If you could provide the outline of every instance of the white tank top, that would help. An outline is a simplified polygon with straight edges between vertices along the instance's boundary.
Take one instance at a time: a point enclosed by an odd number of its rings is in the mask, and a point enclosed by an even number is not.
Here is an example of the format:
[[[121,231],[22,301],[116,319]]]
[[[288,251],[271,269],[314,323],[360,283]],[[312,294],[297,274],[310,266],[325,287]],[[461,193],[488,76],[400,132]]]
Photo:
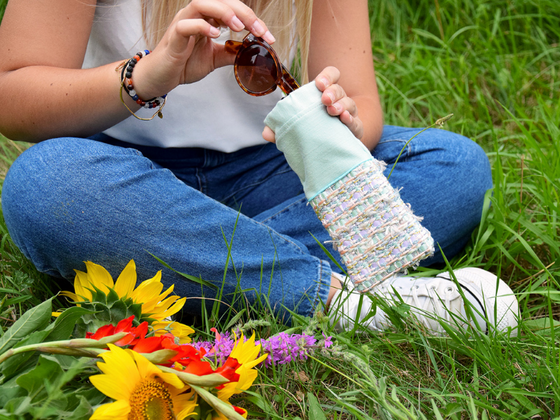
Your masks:
[[[179,86],[168,94],[166,104],[163,110],[163,119],[156,117],[150,121],[142,121],[131,116],[103,133],[119,140],[140,145],[164,147],[197,147],[211,149],[229,153],[247,147],[265,143],[261,135],[264,125],[263,120],[282,96],[280,89],[266,96],[254,97],[247,94],[239,87],[235,79],[232,65],[215,70],[199,82]],[[142,33],[140,0],[99,0],[96,9],[94,21],[82,68],[91,68],[132,57],[136,52],[147,48]],[[229,30],[223,29],[220,37],[213,42],[224,43],[230,36]],[[155,110],[142,109],[137,113],[141,116],[151,116]]]

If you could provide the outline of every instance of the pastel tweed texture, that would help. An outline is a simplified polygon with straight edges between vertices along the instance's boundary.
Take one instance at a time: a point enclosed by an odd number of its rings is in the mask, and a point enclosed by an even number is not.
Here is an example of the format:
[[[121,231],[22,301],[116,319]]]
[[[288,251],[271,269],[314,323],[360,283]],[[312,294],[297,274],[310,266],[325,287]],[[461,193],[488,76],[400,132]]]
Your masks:
[[[309,201],[331,237],[335,248],[340,253],[350,278],[357,291],[366,292],[390,277],[409,268],[418,266],[420,260],[432,255],[434,251],[434,243],[429,231],[420,224],[421,218],[414,215],[409,205],[403,202],[398,191],[391,186],[383,173],[386,163],[371,159],[360,164]]]

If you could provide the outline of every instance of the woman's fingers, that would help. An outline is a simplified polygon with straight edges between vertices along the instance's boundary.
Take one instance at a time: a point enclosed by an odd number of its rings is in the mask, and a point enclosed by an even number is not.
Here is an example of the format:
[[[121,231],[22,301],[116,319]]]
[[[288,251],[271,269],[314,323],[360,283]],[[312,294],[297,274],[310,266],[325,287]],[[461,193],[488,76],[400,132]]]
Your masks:
[[[171,31],[168,42],[168,47],[171,53],[183,57],[185,53],[185,51],[189,49],[189,44],[191,36],[202,36],[212,38],[217,38],[220,34],[220,30],[212,25],[204,19],[184,19],[176,22],[171,29]],[[186,55],[190,54],[189,50]]]
[[[363,124],[360,118],[356,116],[356,117],[352,116],[348,111],[344,111],[339,117],[342,122],[347,126],[357,139],[362,139],[364,133],[364,129]]]
[[[267,126],[266,125],[262,133],[262,137],[267,141],[273,143],[275,143],[275,134],[273,130]]]
[[[201,18],[206,20],[213,19],[220,23],[220,25],[226,26],[237,32],[246,29],[256,36],[262,37],[269,43],[276,41],[262,20],[258,19],[253,10],[238,0],[193,0],[190,4],[179,12],[175,19],[194,19]]]
[[[327,108],[327,112],[332,116],[338,116],[343,123],[350,129],[355,136],[360,140],[363,135],[363,124],[358,115],[358,110],[355,102],[352,98],[347,96],[343,88],[338,83],[340,76],[340,71],[334,67],[327,67],[316,77],[315,82],[317,87],[322,93],[321,101]]]
[[[358,117],[358,112],[357,107],[353,99],[349,97],[345,96],[338,100],[337,100],[330,105],[327,105],[327,109],[328,113],[332,116],[341,116],[344,112],[348,112],[352,117]]]
[[[337,83],[340,77],[340,71],[336,67],[331,66],[327,67],[316,77],[315,82],[318,89],[323,92],[330,86]]]

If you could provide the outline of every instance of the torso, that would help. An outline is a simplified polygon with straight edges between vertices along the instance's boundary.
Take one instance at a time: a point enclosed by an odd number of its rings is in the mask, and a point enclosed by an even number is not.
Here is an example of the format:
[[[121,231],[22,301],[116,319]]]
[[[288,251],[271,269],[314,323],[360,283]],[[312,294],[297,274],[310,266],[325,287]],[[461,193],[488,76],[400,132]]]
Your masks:
[[[105,134],[122,141],[140,145],[164,147],[198,147],[217,150],[229,153],[247,147],[264,143],[261,134],[264,127],[263,120],[282,96],[280,89],[271,94],[261,97],[253,97],[244,93],[236,83],[232,65],[215,70],[200,81],[192,84],[179,86],[168,94],[167,102],[163,110],[164,119],[155,118],[151,121],[140,121],[132,116],[104,132]],[[139,50],[147,49],[142,33],[140,0],[100,0],[96,9],[95,18],[84,61],[83,68],[89,68],[132,57]],[[229,30],[223,30],[222,35],[215,42],[224,43],[230,36]],[[138,114],[142,116],[151,116],[154,110],[141,110]]]

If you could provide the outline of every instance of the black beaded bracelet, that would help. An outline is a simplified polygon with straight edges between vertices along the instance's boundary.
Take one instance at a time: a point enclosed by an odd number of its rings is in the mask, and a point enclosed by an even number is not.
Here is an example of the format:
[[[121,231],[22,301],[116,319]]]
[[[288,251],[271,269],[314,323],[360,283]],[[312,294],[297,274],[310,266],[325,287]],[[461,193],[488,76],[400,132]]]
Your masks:
[[[165,95],[153,98],[147,101],[140,99],[135,90],[132,79],[132,75],[134,68],[138,61],[149,54],[150,50],[144,50],[139,52],[132,58],[122,64],[121,75],[121,100],[126,107],[137,119],[144,120],[151,120],[157,115],[161,118],[163,118],[161,111],[166,101],[167,94]],[[142,107],[151,109],[154,108],[159,107],[158,111],[150,118],[142,118],[137,116],[126,104],[122,96],[122,92],[123,88],[134,101]]]

